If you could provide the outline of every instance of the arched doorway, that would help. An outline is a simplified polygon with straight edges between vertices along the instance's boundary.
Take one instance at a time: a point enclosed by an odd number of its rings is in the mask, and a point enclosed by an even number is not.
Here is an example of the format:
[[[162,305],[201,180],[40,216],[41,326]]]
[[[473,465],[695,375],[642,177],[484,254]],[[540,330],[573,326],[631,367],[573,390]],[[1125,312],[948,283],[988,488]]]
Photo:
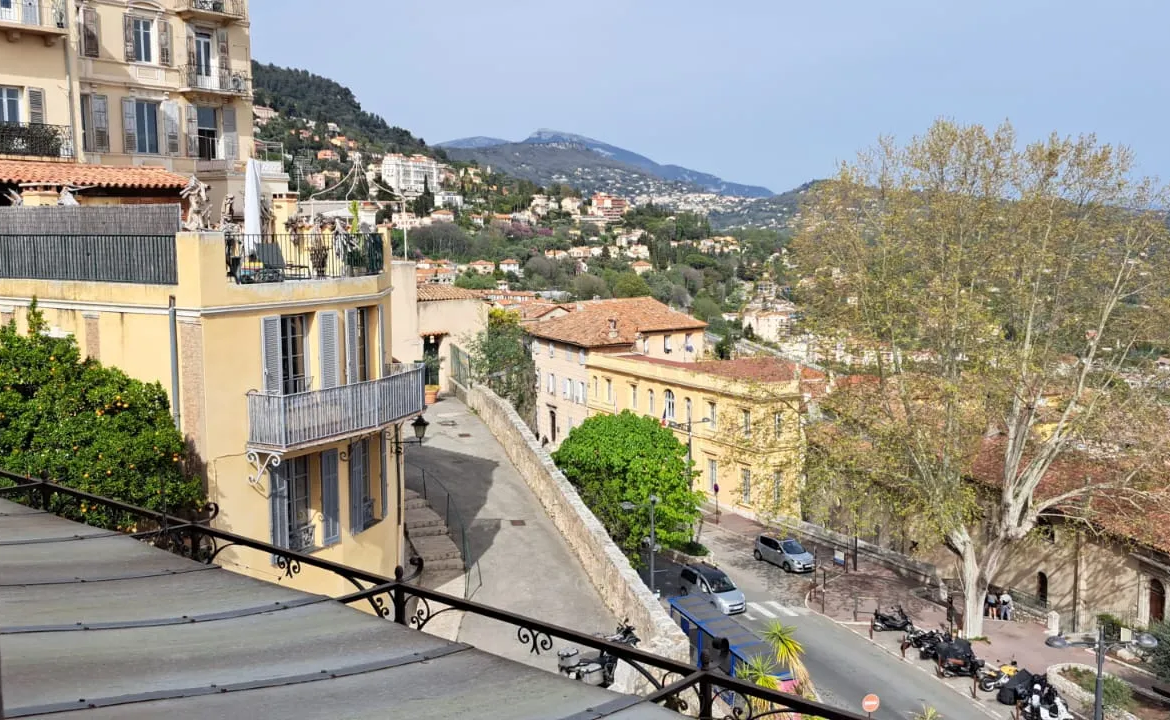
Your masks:
[[[1043,572],[1037,572],[1037,598],[1043,607],[1047,607],[1048,603],[1048,576]]]
[[[1155,578],[1151,578],[1149,584],[1149,618],[1151,623],[1158,622],[1163,622],[1165,613],[1166,599],[1166,593],[1164,584],[1159,580]]]

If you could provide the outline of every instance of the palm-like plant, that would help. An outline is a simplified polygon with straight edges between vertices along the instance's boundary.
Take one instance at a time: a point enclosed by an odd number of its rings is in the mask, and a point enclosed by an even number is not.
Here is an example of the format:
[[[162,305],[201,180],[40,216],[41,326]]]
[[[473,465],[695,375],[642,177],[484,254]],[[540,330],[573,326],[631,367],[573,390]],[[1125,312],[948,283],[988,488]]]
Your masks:
[[[762,655],[758,655],[741,662],[736,662],[735,675],[746,682],[750,682],[762,688],[770,690],[779,690],[780,686],[776,675],[777,669],[771,659]],[[753,714],[771,709],[771,702],[758,698],[750,698]]]
[[[763,633],[763,640],[771,646],[777,663],[791,674],[796,683],[798,692],[809,697],[813,697],[813,688],[810,675],[802,660],[804,651],[803,646],[795,637],[796,627],[785,625],[779,621],[772,621]]]
[[[942,720],[943,716],[933,707],[924,704],[921,712],[913,714],[913,720]]]

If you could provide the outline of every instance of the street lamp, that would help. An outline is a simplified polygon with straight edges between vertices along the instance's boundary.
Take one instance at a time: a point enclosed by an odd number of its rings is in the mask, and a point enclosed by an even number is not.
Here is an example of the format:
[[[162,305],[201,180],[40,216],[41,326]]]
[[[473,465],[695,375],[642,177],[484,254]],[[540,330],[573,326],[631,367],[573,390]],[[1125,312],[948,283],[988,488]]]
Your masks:
[[[1143,632],[1136,633],[1131,642],[1119,642],[1111,644],[1106,644],[1104,624],[1098,627],[1098,636],[1095,641],[1070,641],[1062,635],[1051,636],[1045,640],[1045,644],[1049,647],[1061,649],[1071,647],[1094,647],[1096,652],[1096,676],[1093,720],[1103,720],[1103,667],[1106,654],[1109,650],[1129,645],[1135,645],[1140,648],[1149,650],[1158,646],[1158,640],[1153,635]]]
[[[656,537],[655,514],[655,507],[660,501],[659,496],[651,494],[648,499],[648,503],[644,505],[640,505],[629,501],[623,501],[620,505],[623,510],[630,511],[649,506],[650,516],[650,535],[648,539],[649,545],[649,588],[652,594],[655,594],[655,553],[657,549]],[[645,538],[642,542],[646,542]]]
[[[408,439],[401,439],[396,435],[394,438],[397,452],[401,453],[403,446],[407,444],[422,444],[430,423],[420,415],[411,424],[414,436],[414,440]],[[388,438],[390,433],[387,433]]]

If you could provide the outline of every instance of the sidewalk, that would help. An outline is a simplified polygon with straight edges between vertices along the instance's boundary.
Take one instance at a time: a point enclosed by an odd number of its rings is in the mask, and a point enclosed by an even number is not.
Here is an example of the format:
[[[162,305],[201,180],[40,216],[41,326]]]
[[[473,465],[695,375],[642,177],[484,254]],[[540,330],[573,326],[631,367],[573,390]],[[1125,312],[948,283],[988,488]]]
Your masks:
[[[830,568],[825,592],[809,592],[808,607],[837,622],[851,626],[860,632],[866,632],[876,604],[885,609],[900,603],[917,627],[927,629],[947,627],[946,606],[922,599],[911,592],[919,587],[872,561],[861,559],[855,573],[850,558],[847,568],[832,565],[832,549],[824,546],[813,548],[810,543],[804,543],[811,553],[815,551],[819,567]],[[1003,621],[984,618],[984,633],[989,641],[973,643],[975,653],[993,667],[1016,660],[1021,667],[1036,673],[1058,663],[1077,663],[1093,666],[1096,660],[1090,649],[1053,649],[1045,645],[1046,629],[1042,624],[1026,621]],[[729,512],[720,512],[718,527],[743,537],[745,544],[752,544],[758,534],[776,530],[748,518]],[[1155,676],[1107,658],[1104,670],[1150,692]],[[902,633],[874,633],[874,641],[897,650]],[[715,514],[704,512],[704,523],[715,523]],[[818,569],[816,582],[821,583],[822,574]]]

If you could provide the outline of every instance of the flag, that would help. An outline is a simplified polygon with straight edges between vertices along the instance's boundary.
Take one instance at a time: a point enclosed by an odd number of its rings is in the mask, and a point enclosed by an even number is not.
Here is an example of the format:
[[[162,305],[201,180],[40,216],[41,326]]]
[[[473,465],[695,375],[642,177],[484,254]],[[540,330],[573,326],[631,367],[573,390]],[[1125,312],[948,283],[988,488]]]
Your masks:
[[[669,423],[667,419],[667,412],[665,408],[664,408],[662,416],[660,422],[661,427],[668,427]]]

